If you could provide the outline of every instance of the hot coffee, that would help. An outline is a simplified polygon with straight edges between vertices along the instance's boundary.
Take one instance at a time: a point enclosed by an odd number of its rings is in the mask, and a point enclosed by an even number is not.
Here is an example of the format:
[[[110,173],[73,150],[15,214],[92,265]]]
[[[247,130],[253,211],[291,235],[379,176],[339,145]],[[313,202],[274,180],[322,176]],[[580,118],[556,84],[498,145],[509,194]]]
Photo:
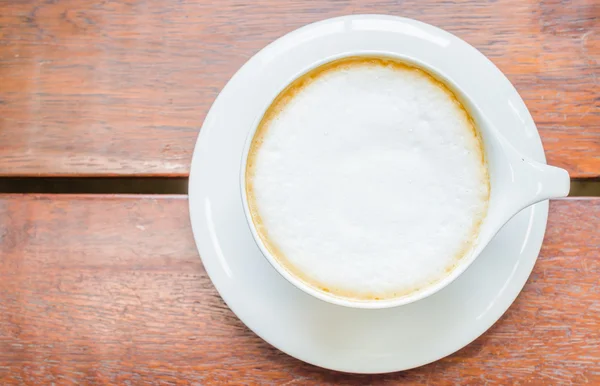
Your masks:
[[[281,92],[264,114],[250,145],[246,173],[246,192],[252,220],[263,244],[284,268],[296,277],[315,288],[342,298],[367,301],[401,297],[426,288],[445,277],[472,248],[487,210],[490,188],[482,141],[473,120],[452,91],[443,83],[424,70],[398,60],[382,57],[350,57],[331,62],[302,75]]]

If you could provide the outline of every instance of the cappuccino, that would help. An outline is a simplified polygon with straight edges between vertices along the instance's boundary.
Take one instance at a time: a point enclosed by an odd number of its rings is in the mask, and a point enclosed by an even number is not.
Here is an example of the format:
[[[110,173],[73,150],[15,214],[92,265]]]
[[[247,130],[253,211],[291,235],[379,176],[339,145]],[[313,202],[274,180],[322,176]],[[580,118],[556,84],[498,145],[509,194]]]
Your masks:
[[[447,276],[473,246],[487,211],[490,188],[482,141],[472,119],[450,89],[423,69],[392,59],[381,57],[351,57],[330,62],[299,77],[280,93],[265,113],[251,142],[245,173],[246,193],[252,221],[263,244],[278,262],[294,276],[316,289],[343,298],[368,301],[398,298],[424,289]]]

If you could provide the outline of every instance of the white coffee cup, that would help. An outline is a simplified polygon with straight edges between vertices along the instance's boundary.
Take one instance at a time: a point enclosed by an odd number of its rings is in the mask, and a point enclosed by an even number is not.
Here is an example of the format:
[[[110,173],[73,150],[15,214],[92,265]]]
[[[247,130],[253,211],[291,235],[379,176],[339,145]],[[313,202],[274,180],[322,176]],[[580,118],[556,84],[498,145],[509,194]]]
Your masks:
[[[570,180],[567,171],[535,161],[521,154],[507,141],[498,128],[491,123],[478,108],[476,102],[456,83],[432,66],[414,59],[384,52],[369,51],[368,56],[393,57],[422,68],[444,82],[460,98],[462,103],[469,112],[482,136],[490,180],[491,192],[489,202],[488,212],[482,224],[477,238],[469,253],[462,258],[458,264],[446,277],[424,289],[398,298],[368,301],[343,298],[313,288],[288,271],[269,251],[259,235],[251,216],[246,189],[246,167],[252,139],[263,115],[273,101],[272,99],[257,116],[255,123],[250,132],[243,152],[240,177],[241,194],[246,218],[256,243],[265,257],[280,275],[302,291],[321,300],[338,305],[357,308],[386,308],[399,306],[414,302],[436,293],[452,282],[466,270],[480,254],[500,229],[515,215],[523,209],[535,203],[552,198],[564,197],[569,194]],[[365,55],[365,52],[348,52],[343,55],[320,61],[305,69],[305,73],[327,62],[345,57]],[[280,86],[281,91],[297,77]]]

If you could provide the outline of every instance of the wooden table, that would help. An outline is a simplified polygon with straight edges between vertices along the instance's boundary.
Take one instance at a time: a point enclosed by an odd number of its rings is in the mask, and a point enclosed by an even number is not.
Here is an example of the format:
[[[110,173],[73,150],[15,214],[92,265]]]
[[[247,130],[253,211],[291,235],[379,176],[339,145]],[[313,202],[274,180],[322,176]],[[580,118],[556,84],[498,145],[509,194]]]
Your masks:
[[[551,202],[546,238],[535,270],[515,304],[487,333],[460,351],[436,363],[401,373],[376,376],[356,376],[323,370],[286,356],[252,334],[223,303],[207,276],[194,246],[188,216],[186,195],[134,195],[0,194],[0,384],[206,384],[211,383],[328,384],[399,384],[600,384],[600,198],[573,198]],[[415,18],[440,26],[464,39],[489,56],[517,87],[538,125],[549,163],[566,168],[577,179],[600,179],[600,3],[596,0],[499,0],[486,3],[474,0],[437,2],[433,0],[353,1],[308,1],[104,0],[0,0],[0,177],[187,177],[195,139],[210,105],[231,75],[253,54],[275,38],[309,22],[343,14],[384,13]]]

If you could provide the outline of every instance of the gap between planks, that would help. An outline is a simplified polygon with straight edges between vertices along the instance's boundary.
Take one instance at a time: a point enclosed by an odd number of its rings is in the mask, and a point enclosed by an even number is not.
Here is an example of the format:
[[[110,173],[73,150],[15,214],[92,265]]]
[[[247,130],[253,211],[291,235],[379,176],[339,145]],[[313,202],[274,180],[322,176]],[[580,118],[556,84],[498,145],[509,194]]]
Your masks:
[[[22,193],[20,194],[35,193],[62,194],[181,194],[188,194],[188,178],[182,177],[0,177],[0,194]],[[571,191],[568,197],[600,197],[600,177],[591,179],[572,179],[571,184]]]

